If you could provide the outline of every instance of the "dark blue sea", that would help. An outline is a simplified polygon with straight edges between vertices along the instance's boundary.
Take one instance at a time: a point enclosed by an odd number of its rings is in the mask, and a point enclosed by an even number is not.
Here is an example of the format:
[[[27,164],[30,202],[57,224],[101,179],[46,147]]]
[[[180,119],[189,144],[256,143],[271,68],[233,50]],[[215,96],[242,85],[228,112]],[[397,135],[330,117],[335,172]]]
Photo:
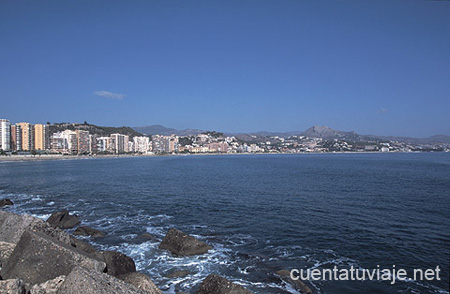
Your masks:
[[[106,231],[109,235],[102,239],[86,239],[99,248],[120,251],[134,258],[140,271],[147,273],[165,293],[187,292],[193,293],[203,278],[212,273],[223,275],[257,293],[299,293],[276,277],[273,272],[282,269],[349,268],[353,266],[359,269],[390,268],[394,265],[411,273],[415,269],[441,269],[440,281],[402,281],[392,285],[387,281],[317,281],[308,284],[317,293],[449,293],[450,229],[450,153],[416,153],[411,154],[355,154],[172,156],[0,163],[0,198],[10,198],[16,205],[5,209],[15,212],[31,214],[44,219],[57,210],[66,209],[80,216],[83,224]],[[214,249],[204,256],[178,258],[158,249],[159,242],[170,227],[176,227],[213,245]],[[189,270],[192,274],[184,278],[170,279],[164,276],[175,269]],[[143,240],[137,236],[145,232],[155,235],[156,240]]]

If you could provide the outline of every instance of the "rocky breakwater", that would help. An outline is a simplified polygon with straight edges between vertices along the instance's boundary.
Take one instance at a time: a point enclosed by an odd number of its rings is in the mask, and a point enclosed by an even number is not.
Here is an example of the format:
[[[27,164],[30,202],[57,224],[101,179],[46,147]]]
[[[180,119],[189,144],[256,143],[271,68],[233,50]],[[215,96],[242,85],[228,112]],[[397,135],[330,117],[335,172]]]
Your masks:
[[[136,272],[136,267],[133,259],[119,252],[113,251],[100,251],[83,241],[68,233],[61,228],[73,228],[81,223],[78,217],[65,210],[53,213],[46,222],[38,218],[28,215],[22,215],[0,210],[0,294],[85,294],[95,293],[136,294],[159,294],[163,293],[153,282],[149,276]],[[162,250],[167,250],[177,257],[206,254],[212,247],[194,237],[171,227],[158,247]],[[197,294],[249,294],[253,292],[218,275],[212,274],[205,278],[196,291]],[[103,237],[105,233],[89,227],[78,227],[73,234],[88,236],[95,238]],[[303,282],[298,282],[292,285],[302,293],[313,293]],[[190,275],[188,271],[175,270],[168,278]],[[278,271],[276,275],[289,283],[287,271]],[[14,205],[9,200],[5,205]]]
[[[0,293],[20,294],[71,293],[89,293],[158,294],[162,293],[154,284],[148,276],[136,272],[134,261],[121,253],[112,251],[98,251],[87,243],[78,239],[50,223],[28,215],[20,215],[0,210]]]

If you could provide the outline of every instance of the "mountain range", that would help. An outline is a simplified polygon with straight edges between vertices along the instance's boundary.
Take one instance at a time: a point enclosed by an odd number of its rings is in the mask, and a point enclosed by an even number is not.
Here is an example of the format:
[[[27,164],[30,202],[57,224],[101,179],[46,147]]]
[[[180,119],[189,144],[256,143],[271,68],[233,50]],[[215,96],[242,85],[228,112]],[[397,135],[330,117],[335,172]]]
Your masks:
[[[249,133],[229,133],[225,132],[224,134],[228,136],[236,136],[237,138],[247,142],[253,142],[262,141],[267,137],[276,136],[284,138],[292,136],[304,136],[316,138],[321,138],[327,140],[334,140],[334,139],[357,142],[378,141],[399,141],[412,144],[434,144],[439,143],[450,144],[450,136],[442,135],[438,135],[425,138],[398,137],[390,136],[361,135],[353,131],[339,131],[326,126],[313,126],[304,131],[278,132],[270,132],[264,131]],[[174,134],[180,136],[185,136],[201,134],[206,132],[205,130],[193,129],[186,129],[180,130],[159,125],[151,125],[149,126],[133,127],[134,130],[145,135],[170,135]]]

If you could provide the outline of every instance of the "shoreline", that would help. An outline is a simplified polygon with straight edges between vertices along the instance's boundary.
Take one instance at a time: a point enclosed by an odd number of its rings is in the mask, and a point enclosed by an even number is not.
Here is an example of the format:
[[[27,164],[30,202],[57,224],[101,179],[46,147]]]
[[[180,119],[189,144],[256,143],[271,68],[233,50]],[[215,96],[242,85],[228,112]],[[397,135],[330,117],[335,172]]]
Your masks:
[[[377,152],[366,151],[362,152],[316,152],[294,153],[284,152],[286,153],[213,153],[179,154],[131,154],[113,155],[115,154],[107,155],[34,155],[18,155],[0,156],[0,162],[6,163],[11,162],[45,161],[54,160],[76,160],[83,159],[128,158],[151,157],[176,156],[207,156],[252,155],[313,155],[336,154],[410,154],[433,153],[449,153],[447,152],[425,152],[421,151],[413,152]]]

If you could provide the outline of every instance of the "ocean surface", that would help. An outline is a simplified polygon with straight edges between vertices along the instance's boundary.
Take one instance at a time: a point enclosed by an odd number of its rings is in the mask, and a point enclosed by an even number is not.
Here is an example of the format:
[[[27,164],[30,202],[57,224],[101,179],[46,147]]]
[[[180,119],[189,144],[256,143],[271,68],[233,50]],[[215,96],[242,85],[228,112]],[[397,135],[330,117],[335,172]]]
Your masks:
[[[403,268],[410,274],[416,268],[424,269],[441,267],[440,281],[401,281],[392,285],[386,281],[317,281],[308,284],[317,293],[449,293],[450,229],[450,153],[415,153],[411,154],[357,154],[172,156],[24,162],[0,162],[0,198],[10,198],[16,205],[5,209],[13,212],[26,213],[45,219],[54,211],[65,209],[80,216],[83,224],[108,232],[107,237],[100,239],[85,238],[99,248],[106,250],[118,250],[132,257],[136,262],[138,270],[148,274],[165,293],[187,292],[193,293],[203,278],[212,273],[223,275],[257,293],[299,293],[273,274],[280,269],[348,268],[352,265],[358,269]],[[158,248],[158,244],[171,226],[196,236],[212,245],[214,249],[204,256],[178,258]],[[175,270],[189,270],[191,274],[185,278],[171,279],[164,277]],[[155,240],[146,240],[138,237],[145,231],[155,236]]]

